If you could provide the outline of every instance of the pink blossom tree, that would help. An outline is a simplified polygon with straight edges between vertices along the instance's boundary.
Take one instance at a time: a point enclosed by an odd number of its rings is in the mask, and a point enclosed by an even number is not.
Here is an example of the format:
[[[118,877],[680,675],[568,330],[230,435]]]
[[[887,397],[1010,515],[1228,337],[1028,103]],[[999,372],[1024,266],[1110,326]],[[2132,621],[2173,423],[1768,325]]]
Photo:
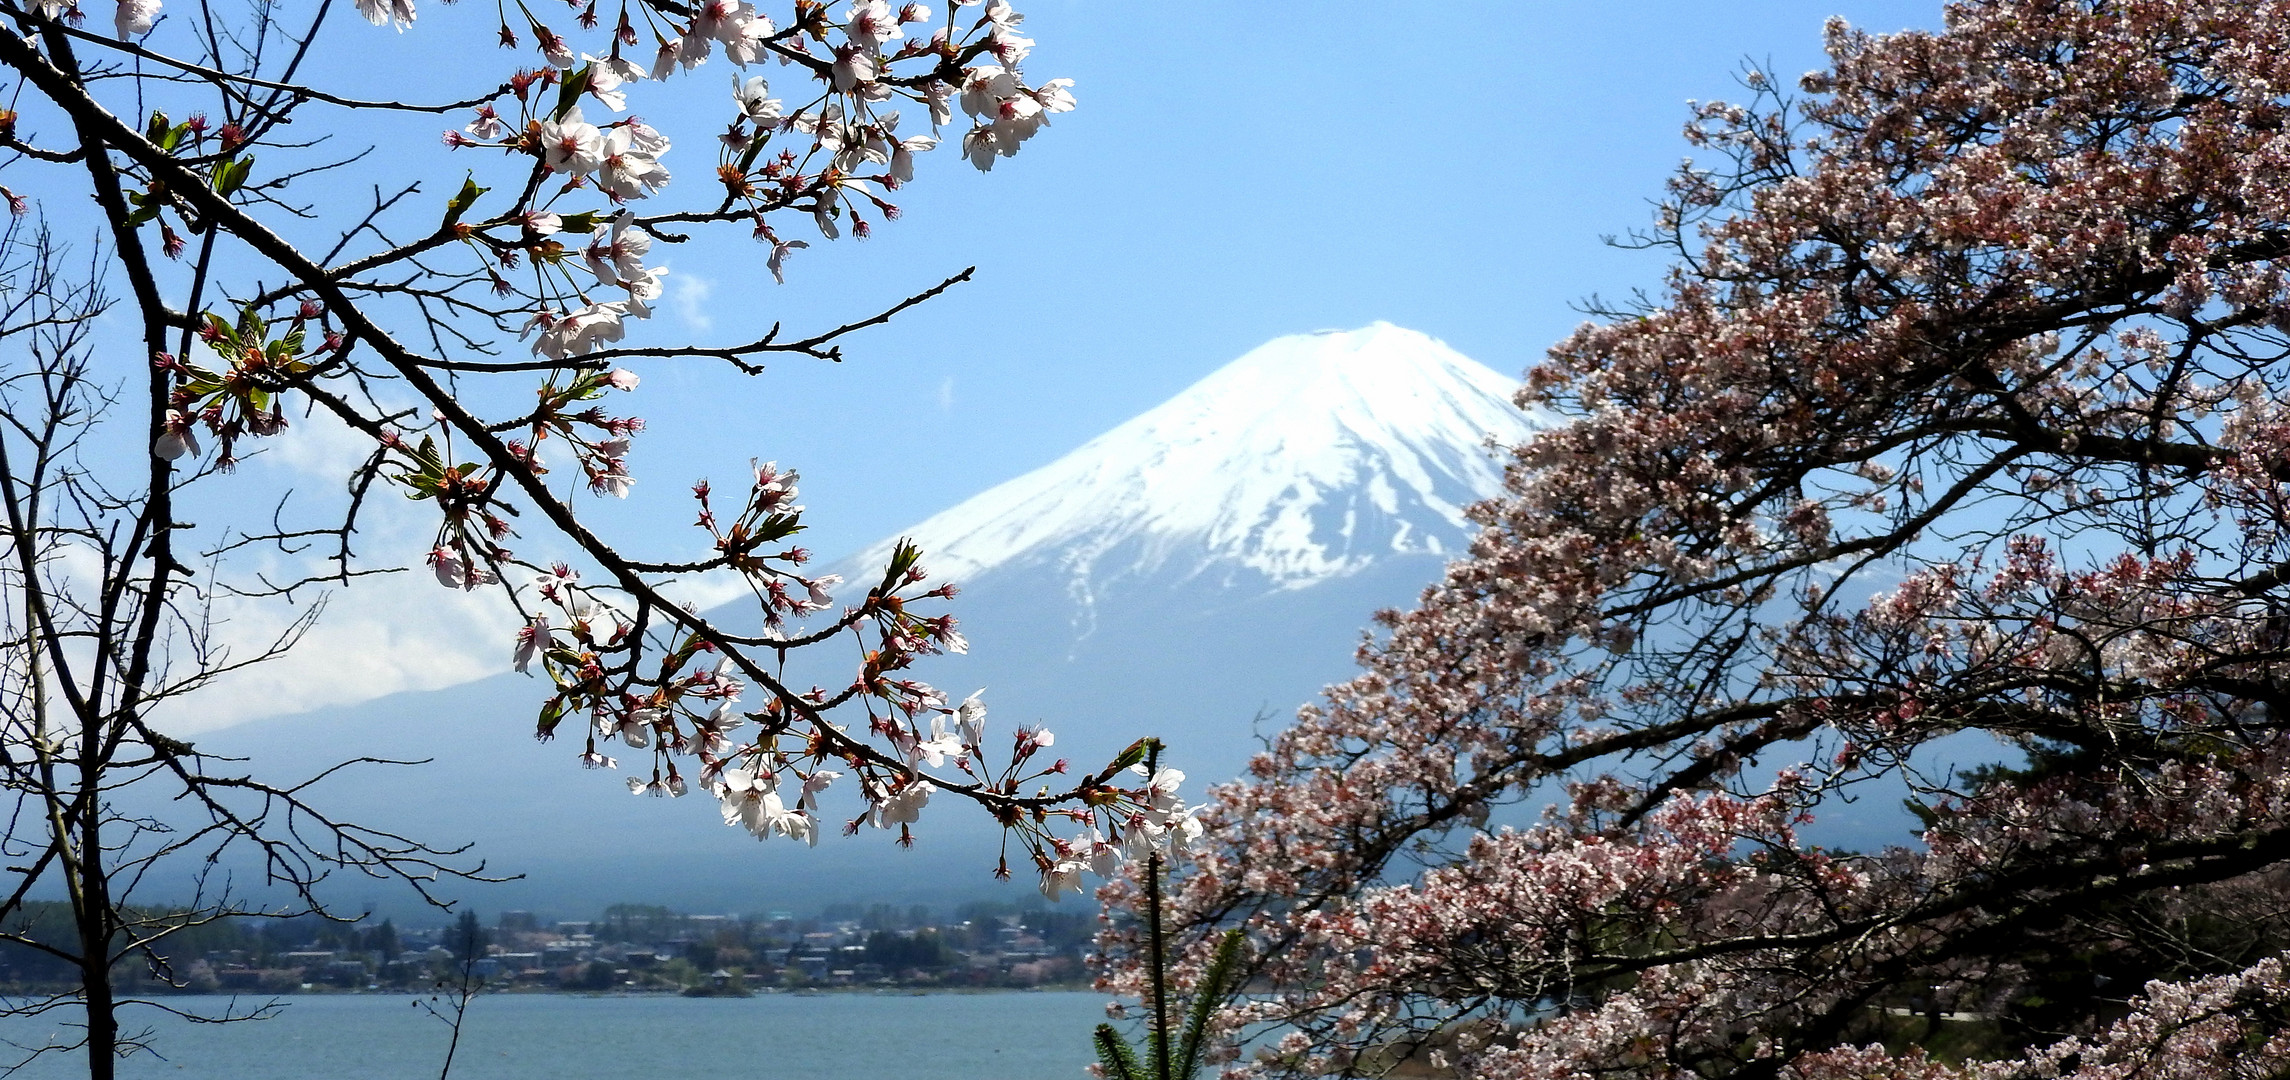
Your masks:
[[[635,793],[713,793],[724,823],[798,840],[875,825],[903,841],[932,797],[975,804],[1010,828],[1022,873],[1078,874],[1050,823],[1160,805],[1165,792],[1114,783],[1130,761],[1070,774],[1039,729],[990,737],[980,702],[956,702],[907,674],[915,657],[965,646],[919,551],[903,545],[873,579],[848,584],[806,573],[795,471],[761,463],[735,484],[693,487],[691,543],[667,551],[632,550],[595,528],[592,501],[628,495],[645,370],[716,363],[754,375],[768,356],[840,359],[843,338],[952,287],[966,272],[866,316],[729,344],[668,340],[645,323],[664,289],[659,249],[713,229],[754,237],[757,274],[785,275],[792,252],[896,218],[894,199],[947,128],[971,166],[987,170],[1076,104],[1067,82],[1023,73],[1034,44],[1007,0],[756,7],[747,0],[633,0],[437,11],[406,0],[288,6],[163,0],[0,0],[8,110],[0,113],[0,191],[12,211],[0,253],[0,499],[9,551],[0,572],[0,773],[10,797],[0,939],[57,954],[83,973],[75,993],[26,1000],[17,1011],[80,1010],[94,1075],[135,1044],[120,1028],[112,971],[144,962],[166,975],[167,936],[213,917],[323,909],[330,874],[373,874],[432,891],[440,875],[482,872],[422,843],[327,816],[301,777],[266,783],[169,735],[152,711],[293,648],[315,616],[310,594],[398,568],[433,573],[442,590],[491,590],[521,628],[498,655],[536,678],[537,732],[593,767],[618,767]],[[248,495],[237,459],[327,424],[350,431],[367,449],[338,475],[340,496],[273,508]],[[321,37],[439,34],[440,63],[406,80],[434,100],[374,100],[312,81]],[[405,551],[356,542],[386,492],[431,517],[434,539]],[[305,612],[267,642],[218,636],[217,606],[269,600]],[[712,573],[744,582],[754,606],[723,620],[680,605],[677,582]],[[209,873],[191,897],[158,892],[162,862],[229,868],[236,851],[268,882],[256,895]],[[387,143],[374,155],[346,142],[400,132],[405,116],[443,119],[450,157],[422,135],[431,166]],[[629,110],[697,98],[714,112],[704,129],[663,132]],[[74,940],[20,933],[28,903],[68,895]],[[833,656],[840,672],[814,687],[787,676],[789,655]],[[340,194],[409,161],[414,174],[366,201]],[[508,50],[492,64],[462,63],[471,34]]]
[[[1643,242],[1675,259],[1658,295],[1602,310],[1528,375],[1519,401],[1572,419],[1512,451],[1505,494],[1475,510],[1484,533],[1412,611],[1386,613],[1356,678],[1329,691],[1211,802],[1208,848],[1173,890],[1196,973],[1226,926],[1248,931],[1254,987],[1222,1013],[1227,1030],[1265,1039],[1227,1074],[1561,1077],[2274,1077],[2290,1066],[2290,980],[2283,971],[2279,869],[2290,847],[2290,582],[2290,4],[2271,0],[1973,0],[1949,6],[1945,31],[1871,36],[1832,24],[1828,66],[1789,89],[1752,70],[1750,104],[1697,105],[1686,135],[1714,161],[1681,169]],[[1123,922],[1105,934],[1110,990],[1143,993],[1138,936]],[[1823,827],[1899,815],[1898,845],[1859,851],[1820,842]],[[1947,1013],[1988,1027],[1985,1043],[1947,1054],[1914,1046]]]

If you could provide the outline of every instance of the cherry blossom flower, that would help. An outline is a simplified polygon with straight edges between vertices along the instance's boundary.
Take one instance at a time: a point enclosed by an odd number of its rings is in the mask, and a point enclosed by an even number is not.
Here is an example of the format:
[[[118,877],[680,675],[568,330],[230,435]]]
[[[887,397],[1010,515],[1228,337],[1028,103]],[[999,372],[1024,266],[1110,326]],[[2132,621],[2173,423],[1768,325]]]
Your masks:
[[[977,65],[965,71],[959,99],[962,110],[973,118],[993,119],[1000,103],[1017,95],[1019,87],[1016,77],[1000,65]]]
[[[914,780],[896,793],[882,797],[871,806],[870,819],[875,827],[886,829],[896,826],[910,825],[918,821],[921,810],[926,806],[934,786],[925,780]]]
[[[549,639],[549,623],[545,613],[534,614],[526,625],[520,628],[517,634],[513,656],[513,666],[518,673],[526,673],[533,658],[546,647]]]
[[[165,421],[161,433],[154,442],[153,453],[158,458],[169,461],[179,460],[187,456],[197,457],[201,452],[197,437],[194,419],[177,409],[169,409],[165,414]]]
[[[902,139],[894,135],[900,118],[898,113],[891,111],[878,119],[878,125],[869,138],[870,158],[889,164],[888,175],[894,183],[901,184],[912,181],[915,174],[915,154],[929,151],[937,146],[938,138],[930,135],[918,135]]]
[[[636,481],[626,470],[625,461],[617,457],[591,463],[587,469],[589,487],[594,493],[625,499]]]
[[[1071,892],[1077,893],[1083,890],[1083,874],[1088,868],[1088,864],[1080,860],[1069,859],[1058,861],[1043,869],[1040,890],[1045,897],[1053,902],[1059,900],[1064,893]]]
[[[561,70],[569,70],[574,64],[575,54],[569,42],[548,27],[535,23],[533,27],[537,44],[550,67]]]
[[[934,125],[944,125],[952,122],[953,104],[957,90],[955,85],[942,80],[932,80],[921,88]]]
[[[599,58],[583,58],[599,65],[599,70],[609,73],[616,81],[614,87],[627,83],[641,81],[647,77],[647,69],[622,55],[617,44],[606,56]]]
[[[770,97],[768,83],[762,75],[748,77],[744,83],[734,77],[734,101],[743,116],[759,125],[765,125],[776,121],[782,114],[782,102]]]
[[[1046,112],[1054,113],[1071,111],[1078,105],[1071,91],[1073,80],[1063,78],[1048,80],[1033,92],[1034,98]]]
[[[620,122],[619,129],[629,133],[631,147],[635,149],[658,157],[670,149],[670,140],[636,116]]]
[[[682,38],[662,40],[659,44],[650,74],[654,80],[665,80],[674,73],[682,54]],[[703,60],[705,45],[701,45]],[[687,68],[694,65],[686,64]]]
[[[627,126],[615,126],[603,134],[597,182],[598,187],[618,201],[654,195],[670,181],[670,175],[653,154],[636,147],[636,135]]]
[[[803,776],[801,794],[796,808],[814,814],[818,813],[817,796],[828,789],[835,780],[841,778],[842,772],[820,769]]]
[[[809,242],[800,240],[774,242],[771,253],[767,259],[767,269],[772,275],[776,283],[785,284],[784,265],[786,258],[792,251],[807,248]]]
[[[497,141],[507,136],[509,128],[500,118],[490,104],[479,105],[476,110],[477,118],[464,128],[465,133],[479,140],[489,142]]]
[[[947,756],[959,756],[963,751],[963,744],[958,734],[948,732],[945,727],[945,716],[933,717],[930,738],[915,740],[907,752],[907,758],[910,763],[925,764],[933,768],[942,767]]]
[[[586,75],[586,93],[615,112],[625,111],[627,107],[626,92],[620,88],[631,79],[627,68],[604,58],[595,57],[582,53],[579,58]]]
[[[881,49],[885,44],[903,38],[904,34],[897,18],[885,0],[856,0],[845,13],[845,32],[851,42],[861,49],[872,51]]]
[[[736,65],[744,67],[760,54],[764,41],[775,32],[772,23],[744,0],[707,0],[696,11],[691,31],[679,45],[680,58],[687,69],[705,60],[710,41],[724,43],[727,57]]]
[[[965,133],[962,143],[962,151],[965,158],[981,171],[990,171],[1000,151],[993,128],[982,124],[975,126]]]
[[[647,276],[648,272],[641,262],[653,244],[653,238],[646,232],[633,224],[633,215],[624,211],[615,217],[609,231],[600,231],[595,241],[583,253],[584,261],[601,284],[618,284],[625,279]]]
[[[857,45],[845,45],[836,48],[832,65],[833,85],[838,92],[851,93],[874,84],[879,72],[877,58]]]
[[[831,590],[843,581],[842,576],[835,574],[826,574],[803,582],[810,606],[816,609],[823,609],[831,606],[834,602]]]
[[[975,691],[958,706],[956,712],[957,725],[964,745],[973,747],[982,745],[985,730],[986,708],[980,699],[984,690]]]
[[[415,9],[413,0],[357,0],[357,8],[361,16],[375,26],[390,25],[401,34],[415,21]]]
[[[432,568],[439,583],[449,588],[468,589],[474,588],[478,583],[471,569],[457,551],[440,545],[432,550],[427,559]]]
[[[115,16],[115,27],[120,38],[125,40],[145,34],[153,27],[161,6],[160,0],[118,0]]]
[[[554,317],[535,339],[532,349],[535,354],[561,360],[591,352],[622,339],[624,332],[622,320],[630,312],[633,301],[611,301],[592,304],[571,313]]]
[[[596,170],[604,161],[604,136],[598,128],[586,122],[577,103],[566,110],[561,118],[541,124],[539,137],[543,152],[543,163],[551,172],[585,175]]]

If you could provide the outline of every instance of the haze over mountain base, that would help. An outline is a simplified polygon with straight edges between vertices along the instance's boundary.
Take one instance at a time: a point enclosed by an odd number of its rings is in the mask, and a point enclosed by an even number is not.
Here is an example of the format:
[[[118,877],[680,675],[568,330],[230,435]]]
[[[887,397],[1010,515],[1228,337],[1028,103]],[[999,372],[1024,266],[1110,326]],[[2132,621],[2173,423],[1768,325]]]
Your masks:
[[[1047,726],[1076,770],[1094,769],[1141,735],[1162,737],[1196,800],[1212,781],[1239,775],[1249,755],[1325,683],[1344,678],[1372,611],[1407,604],[1476,533],[1462,509],[1496,491],[1501,471],[1486,443],[1518,443],[1536,426],[1507,400],[1514,383],[1421,334],[1380,323],[1362,330],[1278,338],[1053,464],[987,491],[910,529],[935,577],[963,585],[951,606],[972,644],[969,655],[934,658],[917,673],[956,700],[984,686],[993,741],[1020,725]],[[1020,861],[1007,884],[993,881],[1000,832],[970,807],[942,793],[922,816],[915,848],[897,851],[888,832],[830,835],[816,848],[758,841],[720,823],[714,800],[700,793],[680,800],[630,797],[619,773],[578,768],[578,736],[539,746],[529,736],[545,687],[536,679],[506,674],[448,690],[406,694],[322,713],[261,721],[199,739],[201,750],[250,756],[248,772],[273,779],[316,772],[347,757],[435,758],[423,767],[358,769],[327,779],[317,798],[342,816],[447,846],[466,842],[496,870],[526,875],[516,882],[456,890],[482,910],[514,908],[580,918],[613,901],[648,901],[696,911],[796,910],[843,899],[952,904],[983,894],[1030,897],[1036,875]],[[388,912],[409,907],[403,888],[343,881],[344,900]],[[850,582],[875,578],[891,539],[835,568]],[[846,792],[828,799],[829,817],[861,813]],[[643,751],[622,750],[622,766],[649,775]]]

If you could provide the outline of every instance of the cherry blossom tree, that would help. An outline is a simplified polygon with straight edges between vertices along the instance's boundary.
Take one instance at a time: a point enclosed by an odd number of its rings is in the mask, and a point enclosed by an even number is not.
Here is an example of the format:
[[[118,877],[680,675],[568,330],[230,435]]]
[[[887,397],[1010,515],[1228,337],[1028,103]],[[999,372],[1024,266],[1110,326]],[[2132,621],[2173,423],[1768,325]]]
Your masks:
[[[965,647],[941,584],[906,544],[870,580],[848,583],[806,572],[795,470],[759,462],[737,485],[693,487],[689,545],[636,551],[595,528],[594,502],[630,494],[630,449],[648,427],[618,404],[643,401],[646,369],[708,363],[755,375],[770,356],[840,360],[845,337],[952,287],[968,270],[917,293],[873,280],[887,307],[730,344],[665,340],[645,324],[664,287],[659,251],[711,229],[753,236],[758,269],[783,278],[793,252],[883,224],[945,130],[971,166],[990,170],[1076,105],[1068,81],[1024,74],[1034,44],[1007,0],[757,7],[746,0],[578,0],[557,13],[521,3],[438,13],[411,0],[286,5],[167,0],[0,0],[8,107],[0,115],[0,190],[12,214],[0,247],[1,506],[7,511],[0,769],[12,797],[0,937],[34,896],[68,894],[79,940],[12,939],[63,954],[84,973],[80,991],[24,1007],[82,1009],[91,1069],[101,1077],[134,1040],[121,1032],[110,972],[122,962],[165,966],[164,938],[201,919],[325,909],[324,881],[341,873],[400,879],[434,896],[440,876],[483,872],[419,842],[326,817],[305,780],[265,784],[169,735],[152,710],[213,692],[233,672],[290,651],[317,615],[312,595],[401,568],[434,574],[441,590],[490,592],[520,628],[498,655],[536,679],[537,734],[648,795],[714,794],[724,823],[803,841],[875,825],[905,842],[931,800],[972,802],[1007,826],[1021,871],[1066,882],[1088,858],[1050,830],[1072,818],[1103,846],[1122,836],[1122,815],[1172,809],[1153,779],[1117,784],[1139,753],[1095,771],[1069,771],[1041,729],[990,737],[978,698],[958,703],[906,673],[916,657]],[[369,100],[313,81],[324,40],[444,34],[417,101]],[[366,447],[339,470],[339,496],[270,507],[249,494],[240,458],[330,425]],[[725,618],[679,604],[678,583],[711,575],[743,582],[754,605]],[[249,643],[220,632],[220,609],[259,602],[294,606],[283,634]],[[395,551],[360,533],[385,504],[429,515],[432,540]],[[663,132],[630,110],[694,99],[717,113],[708,130]],[[445,123],[444,149],[358,146],[406,126]],[[160,864],[213,866],[194,896],[157,896]],[[340,178],[415,161],[403,183],[345,200]],[[813,687],[789,676],[789,656],[831,657],[837,673]],[[471,33],[506,50],[491,65],[459,62]],[[224,879],[234,852],[251,852],[259,889]]]
[[[1362,664],[1211,800],[1208,845],[1170,901],[1198,973],[1225,927],[1248,931],[1255,985],[1221,1014],[1227,1033],[1261,1035],[1260,1053],[1228,1051],[1229,1075],[1428,1074],[1480,1077],[2274,1077],[2290,1066],[2290,986],[2279,950],[2280,870],[2290,852],[2290,598],[2290,4],[2267,0],[1969,0],[1948,6],[1945,30],[1873,36],[1831,24],[1828,67],[1789,87],[1751,70],[1749,104],[1699,104],[1686,133],[1706,159],[1679,171],[1642,242],[1675,260],[1657,294],[1606,307],[1529,373],[1519,401],[1569,420],[1511,452],[1504,495],[1474,511],[1485,531],[1413,610],[1385,614]],[[1123,921],[1105,933],[1109,989],[1142,994],[1139,933]],[[1916,1046],[1939,1021],[1910,1013],[1967,1015],[1997,1034],[1967,1051]],[[1851,851],[1836,829],[1898,818],[1898,844]]]

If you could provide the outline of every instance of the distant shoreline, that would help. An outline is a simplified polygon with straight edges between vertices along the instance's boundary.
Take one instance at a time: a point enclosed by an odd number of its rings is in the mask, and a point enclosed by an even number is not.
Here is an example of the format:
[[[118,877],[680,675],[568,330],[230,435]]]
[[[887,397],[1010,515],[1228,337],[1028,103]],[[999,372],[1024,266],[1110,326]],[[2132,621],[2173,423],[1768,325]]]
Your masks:
[[[508,985],[481,987],[478,992],[483,995],[550,996],[593,998],[702,998],[789,997],[844,995],[877,996],[916,996],[1019,995],[1037,993],[1091,993],[1090,984],[1061,982],[1028,987],[895,985],[879,986],[765,987],[741,993],[686,994],[678,987],[634,988],[600,991],[567,989],[535,985]],[[364,988],[331,986],[313,986],[301,988],[258,991],[244,991],[139,989],[137,994],[157,998],[200,997],[232,998],[351,997],[424,997],[441,991],[433,987]],[[0,995],[52,994],[59,988],[21,985],[0,986]]]

